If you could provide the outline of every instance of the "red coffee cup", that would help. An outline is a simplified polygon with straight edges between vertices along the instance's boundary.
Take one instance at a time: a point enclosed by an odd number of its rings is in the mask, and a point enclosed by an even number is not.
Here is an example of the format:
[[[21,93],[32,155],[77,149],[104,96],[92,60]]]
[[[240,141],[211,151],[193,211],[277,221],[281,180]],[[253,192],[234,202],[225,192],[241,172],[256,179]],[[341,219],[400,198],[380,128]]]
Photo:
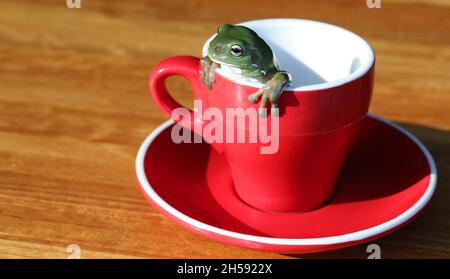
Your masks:
[[[367,115],[372,93],[375,57],[372,49],[366,41],[352,32],[336,26],[315,21],[294,19],[269,19],[246,22],[241,24],[250,27],[269,44],[279,61],[282,69],[290,73],[293,81],[285,90],[279,100],[280,116],[276,119],[268,113],[268,123],[278,120],[278,151],[272,154],[261,154],[261,148],[267,144],[260,141],[239,143],[221,143],[203,133],[205,125],[212,120],[192,111],[183,117],[171,114],[181,107],[167,92],[164,82],[167,77],[173,75],[181,75],[189,81],[194,91],[194,98],[201,101],[202,109],[214,108],[226,115],[229,108],[257,109],[259,105],[248,102],[248,96],[256,92],[260,85],[249,82],[233,80],[220,70],[216,71],[216,80],[209,91],[200,79],[201,67],[198,58],[185,56],[174,57],[166,59],[157,65],[150,76],[149,87],[153,97],[160,108],[175,121],[187,128],[199,134],[227,159],[236,192],[241,199],[250,205],[261,210],[285,212],[311,210],[322,205],[331,195],[343,163],[354,141],[360,123]],[[251,120],[238,125],[233,120],[234,130],[252,131]],[[202,48],[205,55],[211,37]],[[230,124],[224,118],[220,125],[224,127]]]

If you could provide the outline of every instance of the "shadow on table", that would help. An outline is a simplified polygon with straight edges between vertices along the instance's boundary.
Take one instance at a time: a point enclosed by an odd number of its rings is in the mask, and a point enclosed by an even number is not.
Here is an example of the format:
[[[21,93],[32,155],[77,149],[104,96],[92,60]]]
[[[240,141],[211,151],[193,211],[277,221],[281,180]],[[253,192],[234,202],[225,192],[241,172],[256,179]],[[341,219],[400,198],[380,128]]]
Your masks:
[[[309,254],[291,255],[286,255],[292,257],[308,259],[333,258],[366,258],[371,254],[366,251],[367,246],[372,243],[376,243],[381,247],[381,258],[450,258],[450,209],[447,204],[450,200],[450,131],[446,130],[441,130],[419,125],[406,123],[396,123],[409,131],[422,141],[428,149],[433,157],[437,166],[438,178],[436,191],[429,205],[417,219],[412,221],[409,225],[392,234],[364,244],[332,251]]]

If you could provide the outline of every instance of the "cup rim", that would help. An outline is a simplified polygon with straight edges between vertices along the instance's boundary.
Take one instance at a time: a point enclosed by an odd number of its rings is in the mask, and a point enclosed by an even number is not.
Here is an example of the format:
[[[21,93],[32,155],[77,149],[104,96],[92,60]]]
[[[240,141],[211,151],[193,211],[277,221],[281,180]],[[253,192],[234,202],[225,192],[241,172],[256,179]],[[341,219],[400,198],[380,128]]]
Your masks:
[[[235,25],[250,25],[260,23],[276,22],[278,23],[282,22],[293,23],[304,23],[320,25],[339,30],[345,32],[363,44],[368,52],[368,62],[361,66],[357,70],[343,78],[338,79],[334,81],[327,82],[309,85],[295,86],[288,85],[285,89],[285,91],[292,91],[301,92],[316,91],[338,87],[352,82],[367,74],[373,67],[375,63],[375,54],[372,47],[364,38],[349,30],[339,26],[319,21],[306,19],[288,18],[271,18],[269,19],[257,19],[238,23]],[[240,80],[233,80],[221,75],[224,78],[236,84],[243,85],[257,89],[263,85],[255,82]],[[211,35],[202,46],[202,55],[206,57],[208,48],[210,41],[217,35],[215,34]]]

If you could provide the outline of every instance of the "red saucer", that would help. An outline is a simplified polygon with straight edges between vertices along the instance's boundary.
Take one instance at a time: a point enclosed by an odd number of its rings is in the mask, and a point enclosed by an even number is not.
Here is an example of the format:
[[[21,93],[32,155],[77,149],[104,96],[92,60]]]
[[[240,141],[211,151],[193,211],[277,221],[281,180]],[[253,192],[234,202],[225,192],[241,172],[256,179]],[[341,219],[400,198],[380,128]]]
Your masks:
[[[162,213],[179,224],[197,233],[222,242],[254,249],[284,253],[304,253],[330,250],[358,244],[387,234],[401,227],[417,216],[427,204],[434,192],[436,183],[436,169],[433,159],[421,142],[408,132],[395,124],[374,116],[369,116],[364,122],[357,140],[343,168],[334,194],[326,205],[316,210],[304,213],[277,213],[265,212],[255,209],[241,201],[234,192],[226,161],[206,144],[174,144],[171,139],[171,129],[173,122],[169,120],[151,133],[141,146],[136,159],[136,168],[138,180],[147,199]]]

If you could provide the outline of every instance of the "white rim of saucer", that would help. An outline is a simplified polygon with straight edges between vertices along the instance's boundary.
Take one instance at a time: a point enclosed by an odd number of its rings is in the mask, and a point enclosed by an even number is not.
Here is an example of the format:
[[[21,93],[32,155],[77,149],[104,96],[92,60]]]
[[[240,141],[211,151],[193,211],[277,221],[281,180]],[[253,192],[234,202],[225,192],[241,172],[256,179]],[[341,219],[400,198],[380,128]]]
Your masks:
[[[435,163],[431,155],[425,146],[412,134],[400,126],[375,115],[369,114],[368,116],[373,118],[398,130],[413,141],[421,150],[427,159],[430,169],[430,179],[427,189],[421,198],[411,207],[396,217],[388,221],[370,228],[351,233],[333,236],[316,238],[277,238],[258,236],[234,232],[209,225],[194,219],[182,213],[171,206],[158,195],[150,184],[145,173],[144,166],[144,161],[148,149],[157,136],[163,131],[174,123],[172,120],[168,120],[155,129],[144,141],[139,150],[136,159],[136,169],[137,177],[142,188],[149,197],[159,206],[171,215],[180,220],[200,230],[213,233],[231,238],[273,245],[326,245],[350,242],[362,240],[382,234],[395,228],[411,219],[425,207],[435,191],[437,179],[437,172]]]

